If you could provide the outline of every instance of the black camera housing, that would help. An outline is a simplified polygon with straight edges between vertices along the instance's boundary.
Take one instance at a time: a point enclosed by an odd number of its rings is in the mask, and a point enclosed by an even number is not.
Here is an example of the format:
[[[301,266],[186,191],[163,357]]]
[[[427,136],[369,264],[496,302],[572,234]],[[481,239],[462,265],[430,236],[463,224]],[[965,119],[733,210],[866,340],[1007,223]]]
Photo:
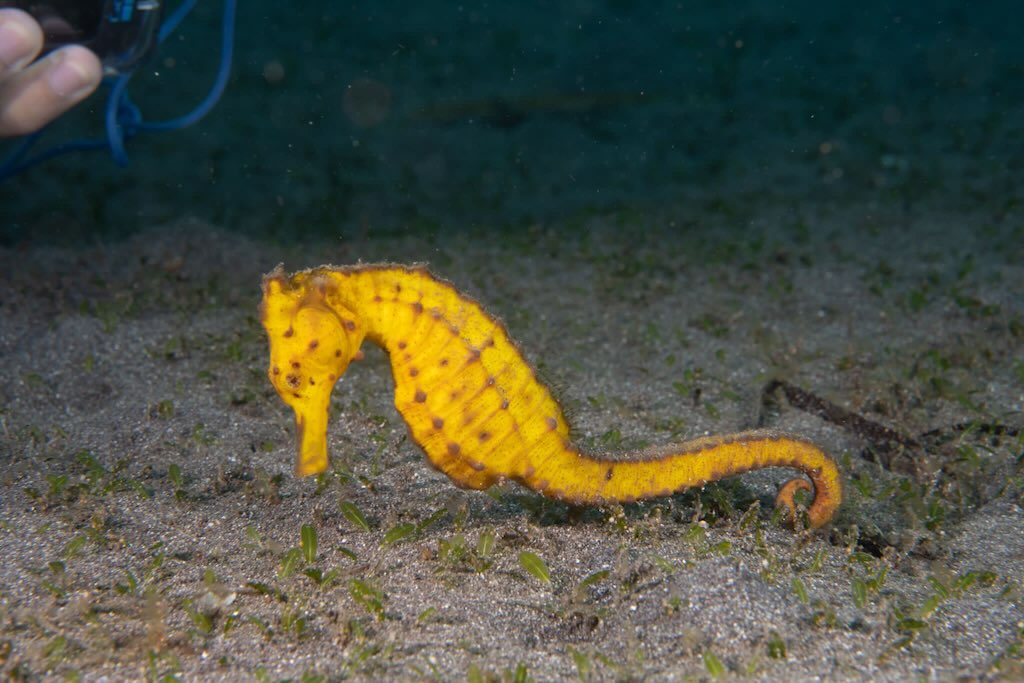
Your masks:
[[[45,38],[44,53],[69,44],[81,44],[93,51],[102,61],[105,75],[115,75],[129,71],[150,52],[155,43],[163,3],[157,0],[0,0],[0,7],[17,7],[31,14],[42,26]]]

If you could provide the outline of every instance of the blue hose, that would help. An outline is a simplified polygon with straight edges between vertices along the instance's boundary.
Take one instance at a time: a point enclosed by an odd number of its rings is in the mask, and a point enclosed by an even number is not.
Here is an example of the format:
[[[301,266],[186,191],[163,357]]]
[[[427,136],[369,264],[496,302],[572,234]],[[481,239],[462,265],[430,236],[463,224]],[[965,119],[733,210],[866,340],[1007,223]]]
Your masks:
[[[135,72],[119,75],[108,82],[110,88],[104,117],[107,140],[78,140],[56,146],[27,159],[28,152],[44,131],[33,133],[17,143],[13,151],[0,166],[0,182],[37,164],[69,152],[108,148],[115,162],[122,167],[129,163],[125,142],[140,131],[159,131],[180,129],[196,123],[209,113],[218,102],[227,85],[232,63],[237,0],[224,0],[220,63],[214,83],[206,97],[189,113],[167,121],[145,122],[140,111],[130,100],[126,88]],[[160,26],[157,36],[158,44],[163,43],[195,6],[197,0],[184,0]]]

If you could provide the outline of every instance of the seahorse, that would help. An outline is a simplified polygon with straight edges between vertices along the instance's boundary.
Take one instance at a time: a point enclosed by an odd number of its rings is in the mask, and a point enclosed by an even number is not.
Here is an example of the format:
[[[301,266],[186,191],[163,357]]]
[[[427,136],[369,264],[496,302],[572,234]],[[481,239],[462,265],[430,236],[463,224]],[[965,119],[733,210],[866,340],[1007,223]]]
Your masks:
[[[389,356],[394,380],[394,405],[431,463],[461,487],[480,490],[511,479],[543,495],[576,505],[622,503],[662,496],[755,469],[770,467],[796,468],[811,480],[797,477],[781,486],[776,501],[795,522],[797,516],[796,491],[813,491],[814,496],[806,511],[809,527],[826,525],[842,501],[842,489],[837,463],[811,442],[765,429],[702,438],[622,456],[587,453],[573,445],[567,420],[548,388],[541,383],[502,323],[477,303],[420,265],[365,264],[345,267],[324,266],[287,275],[281,265],[263,278],[260,318],[269,338],[269,379],[284,402],[294,410],[297,446],[296,475],[320,474],[328,467],[327,438],[329,400],[334,386],[353,360],[361,358],[364,338],[382,347]]]

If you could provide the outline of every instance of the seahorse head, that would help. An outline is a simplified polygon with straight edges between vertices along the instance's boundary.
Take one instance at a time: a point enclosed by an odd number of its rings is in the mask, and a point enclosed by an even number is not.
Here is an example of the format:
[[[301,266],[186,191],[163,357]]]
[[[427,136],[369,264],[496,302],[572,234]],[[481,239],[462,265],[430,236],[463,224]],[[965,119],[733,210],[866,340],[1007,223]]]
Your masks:
[[[326,438],[330,395],[334,385],[353,359],[360,356],[359,348],[365,334],[355,315],[341,304],[337,295],[337,284],[324,274],[306,270],[288,278],[280,265],[263,279],[263,298],[260,308],[260,318],[269,337],[270,357],[268,377],[283,401],[295,411],[298,452],[296,471],[300,476],[324,471],[328,466]]]

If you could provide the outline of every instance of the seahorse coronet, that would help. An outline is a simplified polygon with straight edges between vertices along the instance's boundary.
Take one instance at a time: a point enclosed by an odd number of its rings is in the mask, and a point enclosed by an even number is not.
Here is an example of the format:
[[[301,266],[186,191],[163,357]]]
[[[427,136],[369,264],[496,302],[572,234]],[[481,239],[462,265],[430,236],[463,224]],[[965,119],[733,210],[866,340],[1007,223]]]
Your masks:
[[[809,479],[791,479],[780,488],[776,502],[796,521],[795,493],[802,488],[815,492],[806,514],[811,528],[828,523],[843,499],[836,462],[810,441],[766,429],[703,437],[623,456],[585,453],[573,445],[564,413],[499,320],[448,282],[431,274],[424,265],[361,264],[352,266],[323,266],[287,275],[281,265],[263,278],[260,314],[270,345],[269,379],[280,396],[295,412],[298,476],[319,473],[328,467],[327,445],[328,409],[331,391],[352,360],[361,356],[360,346],[365,338],[387,351],[395,381],[395,407],[430,462],[462,488],[483,489],[509,478],[546,496],[577,504],[625,502],[666,495],[755,469],[778,466],[799,470]]]

